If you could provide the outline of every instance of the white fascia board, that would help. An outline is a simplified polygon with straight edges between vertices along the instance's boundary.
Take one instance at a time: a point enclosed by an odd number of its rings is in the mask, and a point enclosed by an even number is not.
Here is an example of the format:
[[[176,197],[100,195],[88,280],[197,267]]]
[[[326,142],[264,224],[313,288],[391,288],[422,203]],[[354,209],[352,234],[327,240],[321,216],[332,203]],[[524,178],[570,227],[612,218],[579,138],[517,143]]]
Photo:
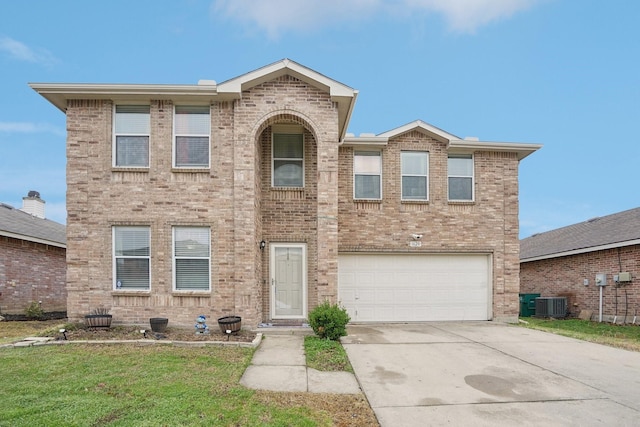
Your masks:
[[[42,239],[25,235],[13,233],[6,231],[0,230],[0,236],[3,236],[31,242],[38,243],[46,245],[58,247],[66,249],[66,244],[45,239]]]
[[[107,99],[116,101],[143,101],[147,102],[153,99],[169,99],[180,102],[188,101],[195,102],[211,102],[217,97],[217,85],[175,85],[153,84],[79,84],[57,83],[29,83],[28,85],[62,111],[66,112],[67,101],[71,99]]]
[[[282,60],[218,84],[218,93],[226,93],[240,96],[241,92],[255,86],[286,74],[291,75],[316,87],[330,94],[333,100],[336,101],[340,98],[345,97],[353,98],[356,91],[347,86],[299,64],[294,61],[287,59]]]
[[[631,246],[640,244],[640,239],[633,240],[602,245],[584,248],[544,255],[522,259],[521,258],[520,263],[523,263],[541,260],[550,259],[581,254],[603,250],[614,249],[621,247]]]
[[[521,160],[543,147],[541,144],[504,142],[498,142],[478,141],[458,139],[449,140],[449,149],[465,151],[488,151],[511,152],[517,152],[518,160]]]
[[[442,140],[443,142],[447,142],[456,139],[460,138],[434,126],[427,123],[421,120],[417,120],[399,127],[380,134],[377,136],[383,137],[392,138],[410,131],[417,129],[424,131],[433,135],[438,139]]]
[[[377,136],[346,136],[342,141],[340,145],[347,147],[383,147],[388,145],[389,138]]]

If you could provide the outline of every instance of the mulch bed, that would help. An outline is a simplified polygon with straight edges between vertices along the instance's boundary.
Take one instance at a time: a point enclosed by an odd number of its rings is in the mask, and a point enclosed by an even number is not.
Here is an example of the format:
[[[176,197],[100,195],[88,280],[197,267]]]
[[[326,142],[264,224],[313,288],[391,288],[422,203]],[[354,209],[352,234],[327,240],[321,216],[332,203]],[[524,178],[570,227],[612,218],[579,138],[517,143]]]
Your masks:
[[[196,334],[194,329],[172,327],[168,327],[163,333],[155,333],[148,328],[137,326],[121,326],[120,325],[107,328],[88,328],[84,326],[80,326],[76,329],[71,328],[66,332],[67,340],[139,340],[143,339],[156,340],[193,342],[210,341],[252,342],[256,336],[256,332],[245,330],[241,330],[229,335],[222,333],[216,325],[215,329],[211,327],[209,334]],[[56,337],[62,339],[62,333],[56,335]],[[146,330],[146,337],[140,330]]]

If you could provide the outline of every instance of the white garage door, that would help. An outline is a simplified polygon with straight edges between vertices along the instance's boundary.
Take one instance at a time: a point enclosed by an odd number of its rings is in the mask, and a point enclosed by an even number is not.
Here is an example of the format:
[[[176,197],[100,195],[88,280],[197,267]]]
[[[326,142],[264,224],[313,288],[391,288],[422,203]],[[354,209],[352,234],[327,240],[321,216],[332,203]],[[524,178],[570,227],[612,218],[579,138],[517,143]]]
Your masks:
[[[347,309],[352,321],[373,322],[414,321],[480,320],[491,319],[491,298],[490,257],[484,254],[427,255],[401,254],[339,254],[338,273],[339,301]]]

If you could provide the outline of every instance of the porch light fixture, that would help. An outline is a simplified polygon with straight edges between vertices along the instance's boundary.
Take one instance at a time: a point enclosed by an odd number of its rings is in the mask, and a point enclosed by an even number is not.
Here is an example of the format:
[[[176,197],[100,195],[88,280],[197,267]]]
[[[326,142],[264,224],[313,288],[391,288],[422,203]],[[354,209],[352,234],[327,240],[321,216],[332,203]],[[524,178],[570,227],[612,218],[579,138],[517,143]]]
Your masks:
[[[263,250],[265,249],[266,245],[266,244],[265,240],[261,240],[259,244],[260,249]]]

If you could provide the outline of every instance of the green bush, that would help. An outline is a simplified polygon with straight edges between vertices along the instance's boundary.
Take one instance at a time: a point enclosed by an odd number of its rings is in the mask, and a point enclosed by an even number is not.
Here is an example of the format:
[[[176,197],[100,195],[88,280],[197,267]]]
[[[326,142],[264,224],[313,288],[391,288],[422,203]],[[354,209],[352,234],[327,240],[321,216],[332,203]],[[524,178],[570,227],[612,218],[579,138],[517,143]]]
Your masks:
[[[346,309],[336,304],[330,304],[327,300],[312,310],[309,315],[309,322],[311,327],[318,337],[333,340],[337,340],[342,336],[346,336],[346,326],[350,319]]]
[[[38,302],[34,301],[25,309],[25,315],[30,319],[40,319],[44,316],[44,312],[41,306]]]

